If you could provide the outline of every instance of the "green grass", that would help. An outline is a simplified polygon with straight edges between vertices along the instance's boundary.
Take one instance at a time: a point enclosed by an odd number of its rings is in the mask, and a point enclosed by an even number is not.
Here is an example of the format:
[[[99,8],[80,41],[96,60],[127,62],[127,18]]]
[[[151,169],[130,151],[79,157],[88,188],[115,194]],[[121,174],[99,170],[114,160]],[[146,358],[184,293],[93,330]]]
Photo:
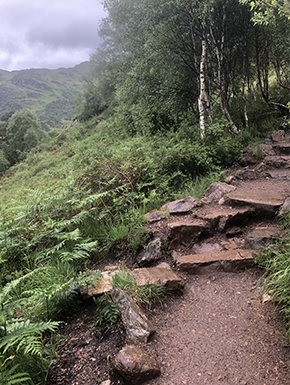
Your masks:
[[[257,264],[261,267],[265,269],[265,283],[264,288],[267,293],[272,296],[274,301],[278,304],[285,316],[285,320],[287,327],[287,335],[290,340],[290,236],[289,232],[290,226],[290,214],[285,212],[281,223],[284,228],[284,235],[283,239],[272,244],[263,251],[256,259]]]

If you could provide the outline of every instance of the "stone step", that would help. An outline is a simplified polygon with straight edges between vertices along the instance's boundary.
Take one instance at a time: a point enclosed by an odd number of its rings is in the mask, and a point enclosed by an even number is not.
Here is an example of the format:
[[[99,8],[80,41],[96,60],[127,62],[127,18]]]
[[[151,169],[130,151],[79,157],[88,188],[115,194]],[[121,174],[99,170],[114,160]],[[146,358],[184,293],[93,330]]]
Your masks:
[[[277,156],[278,155],[290,155],[290,142],[288,141],[286,142],[280,142],[272,145],[274,150]]]
[[[263,159],[263,163],[268,166],[276,168],[282,168],[284,167],[289,168],[290,166],[290,156],[284,155],[277,155],[273,156],[267,156]]]
[[[222,252],[203,254],[193,254],[182,256],[177,258],[177,265],[180,271],[184,271],[193,274],[208,274],[217,272],[221,271],[228,272],[234,272],[242,270],[248,267],[253,266],[253,255],[252,251],[248,250],[240,249],[235,250],[221,251]]]
[[[197,210],[194,214],[197,218],[206,220],[210,223],[212,227],[217,229],[220,231],[224,231],[232,226],[240,226],[253,215],[254,209],[250,207],[230,208],[232,207],[224,206],[221,205],[217,207],[212,207],[209,212],[209,207],[204,207]]]
[[[138,286],[143,286],[148,283],[155,285],[161,285],[172,291],[182,291],[184,286],[183,280],[175,273],[171,270],[170,266],[166,264],[165,268],[163,264],[159,267],[143,268],[135,269],[129,273],[136,278],[136,282]],[[89,298],[93,296],[99,295],[110,292],[112,289],[112,276],[118,272],[118,270],[113,271],[106,271],[102,272],[102,277],[96,280],[96,282],[90,285],[81,288],[80,292],[83,298]]]
[[[181,220],[169,223],[167,224],[168,232],[168,237],[170,241],[169,249],[177,249],[181,247],[186,247],[198,239],[199,236],[203,234],[212,230],[212,228],[209,222],[202,219],[191,218],[186,220]]]
[[[266,174],[273,179],[279,179],[290,180],[290,169],[274,169],[272,170],[267,170]]]
[[[266,185],[263,179],[259,181],[252,181],[245,183],[240,187],[224,196],[224,203],[230,206],[248,206],[254,208],[257,212],[261,213],[276,214],[279,209],[283,204],[290,194],[290,187],[288,183],[282,180],[268,180]]]

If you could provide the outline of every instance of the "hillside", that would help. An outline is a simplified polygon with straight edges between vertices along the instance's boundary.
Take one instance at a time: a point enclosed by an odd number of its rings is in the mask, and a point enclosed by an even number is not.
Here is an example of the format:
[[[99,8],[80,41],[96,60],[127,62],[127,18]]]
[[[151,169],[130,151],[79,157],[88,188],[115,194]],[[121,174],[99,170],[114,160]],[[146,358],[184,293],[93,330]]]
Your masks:
[[[28,108],[35,111],[41,123],[43,129],[48,130],[51,128],[61,127],[63,121],[70,120],[75,116],[76,112],[75,101],[79,93],[83,87],[83,75],[89,70],[89,62],[84,62],[72,68],[52,70],[46,69],[30,69],[18,71],[10,71],[0,70],[0,116],[7,112],[24,108]]]

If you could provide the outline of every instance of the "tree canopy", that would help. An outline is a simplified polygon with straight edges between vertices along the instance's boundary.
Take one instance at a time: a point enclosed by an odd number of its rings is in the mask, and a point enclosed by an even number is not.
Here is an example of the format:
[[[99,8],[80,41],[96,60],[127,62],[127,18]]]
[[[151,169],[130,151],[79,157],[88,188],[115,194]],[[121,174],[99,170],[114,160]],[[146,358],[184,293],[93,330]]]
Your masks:
[[[144,0],[140,2],[129,0],[105,0],[104,6],[108,13],[101,26],[100,33],[103,43],[100,49],[91,57],[91,71],[88,77],[82,114],[85,120],[112,106],[120,122],[130,133],[143,132],[155,133],[159,130],[176,129],[182,122],[199,128],[200,135],[204,136],[207,129],[219,120],[233,133],[237,133],[241,127],[249,127],[248,109],[253,98],[260,98],[269,104],[270,71],[275,71],[278,87],[284,87],[288,81],[289,48],[287,43],[290,36],[289,21],[283,16],[285,12],[278,12],[275,24],[269,25],[256,24],[253,20],[253,5],[245,1],[231,0],[207,0],[202,2],[195,0],[160,0],[157,6],[154,0]]]

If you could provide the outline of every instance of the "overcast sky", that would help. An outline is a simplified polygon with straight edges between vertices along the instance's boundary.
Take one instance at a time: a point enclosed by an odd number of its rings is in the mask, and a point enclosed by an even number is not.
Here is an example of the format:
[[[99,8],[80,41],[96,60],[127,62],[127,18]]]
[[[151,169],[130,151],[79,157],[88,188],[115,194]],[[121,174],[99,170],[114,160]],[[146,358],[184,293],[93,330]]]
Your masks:
[[[32,68],[43,68],[56,69],[60,67],[68,68],[90,59],[90,54],[94,52],[99,42],[97,31],[101,20],[105,15],[102,4],[102,0],[0,0],[0,69],[7,70],[16,70]]]

